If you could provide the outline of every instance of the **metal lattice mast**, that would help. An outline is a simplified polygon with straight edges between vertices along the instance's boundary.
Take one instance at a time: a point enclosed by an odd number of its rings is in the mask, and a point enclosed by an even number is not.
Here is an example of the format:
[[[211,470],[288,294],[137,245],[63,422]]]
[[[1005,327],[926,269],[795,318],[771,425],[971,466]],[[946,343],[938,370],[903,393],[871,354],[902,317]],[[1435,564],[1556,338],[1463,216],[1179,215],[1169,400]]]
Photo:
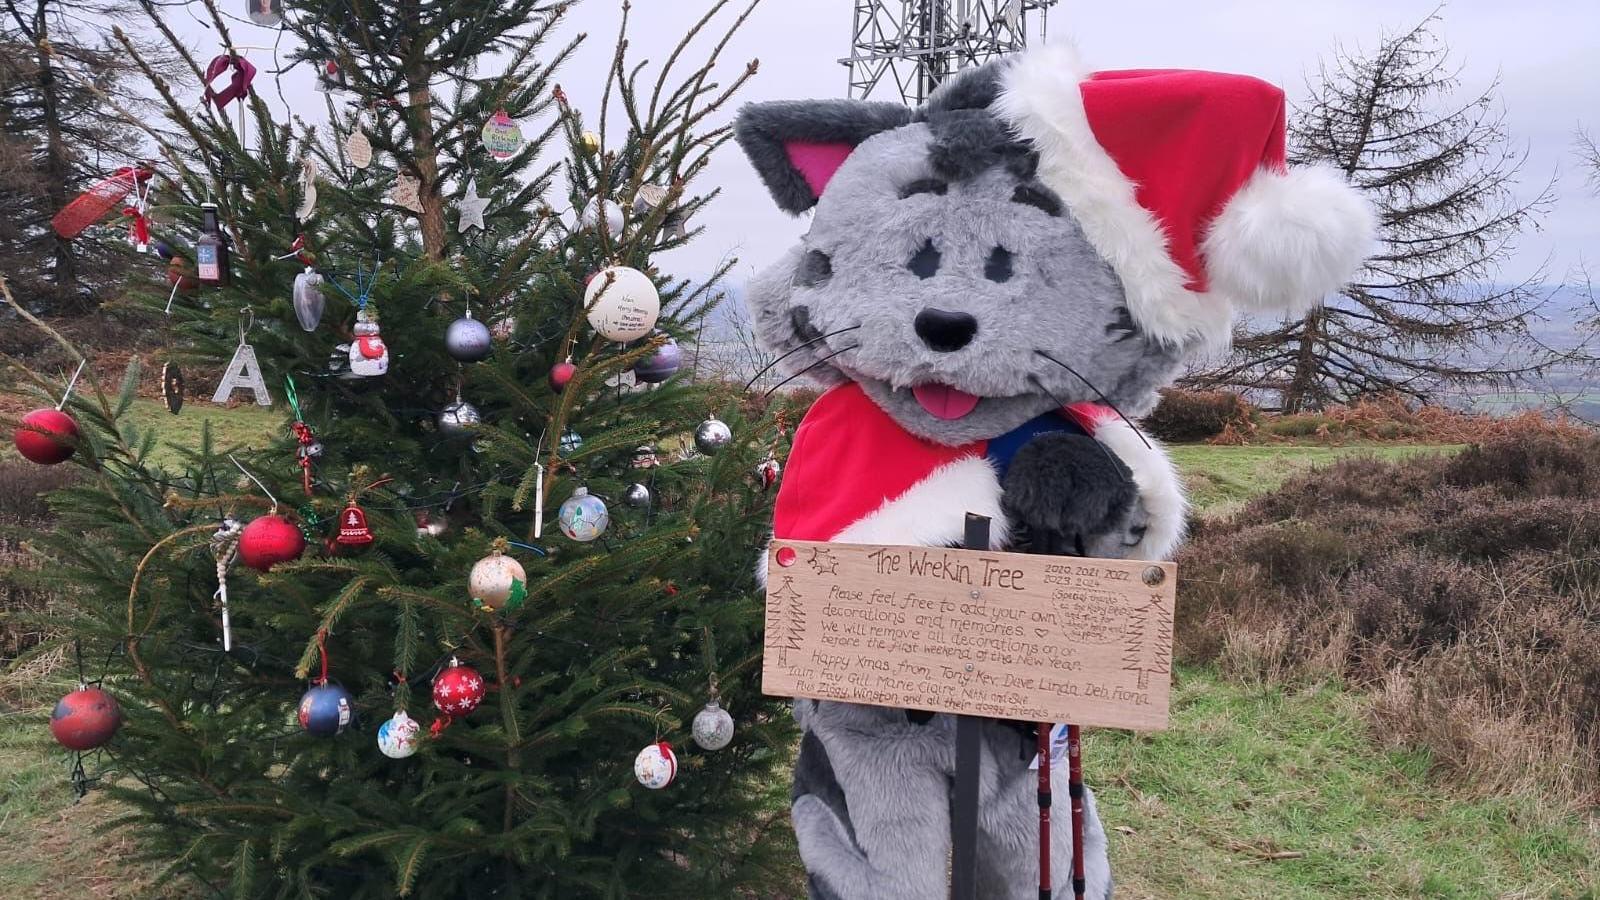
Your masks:
[[[919,106],[944,79],[959,70],[1026,47],[1030,12],[1037,12],[1038,33],[1043,38],[1049,9],[1057,0],[855,0],[851,56],[838,60],[849,69],[849,95],[866,99],[888,77],[906,104]]]

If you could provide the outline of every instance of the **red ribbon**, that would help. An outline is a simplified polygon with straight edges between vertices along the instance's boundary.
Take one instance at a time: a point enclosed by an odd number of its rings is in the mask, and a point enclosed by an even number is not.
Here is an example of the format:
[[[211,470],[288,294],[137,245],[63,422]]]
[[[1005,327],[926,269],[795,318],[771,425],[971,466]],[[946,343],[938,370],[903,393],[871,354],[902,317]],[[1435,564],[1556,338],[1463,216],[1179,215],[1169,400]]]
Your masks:
[[[302,421],[297,420],[290,425],[299,445],[303,448],[309,447],[314,441],[314,436],[309,426]],[[308,496],[312,495],[311,457],[305,453],[300,453],[298,462],[301,468],[304,493]]]
[[[318,645],[321,662],[321,668],[320,677],[318,683],[325,685],[328,681],[328,657],[325,640],[326,636],[326,630],[320,627],[316,634],[316,638]]]
[[[204,99],[212,103],[220,110],[233,100],[241,100],[248,94],[251,83],[256,73],[255,67],[246,58],[233,54],[222,54],[210,61],[205,72],[206,85]],[[232,72],[228,85],[219,92],[212,87],[213,80],[230,68]]]

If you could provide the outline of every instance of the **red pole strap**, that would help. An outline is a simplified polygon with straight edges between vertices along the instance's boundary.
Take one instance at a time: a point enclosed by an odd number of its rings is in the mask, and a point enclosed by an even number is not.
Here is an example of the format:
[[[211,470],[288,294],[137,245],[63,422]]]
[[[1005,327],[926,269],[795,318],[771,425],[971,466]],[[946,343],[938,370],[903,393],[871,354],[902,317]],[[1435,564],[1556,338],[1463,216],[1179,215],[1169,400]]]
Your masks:
[[[1051,777],[1051,743],[1053,723],[1040,721],[1037,726],[1039,833],[1039,900],[1051,900],[1052,894],[1050,815],[1052,800]]]
[[[1071,825],[1073,841],[1073,861],[1072,872],[1074,896],[1075,900],[1083,900],[1086,888],[1083,845],[1084,827],[1085,795],[1082,778],[1080,726],[1068,724],[1069,793],[1071,804]]]

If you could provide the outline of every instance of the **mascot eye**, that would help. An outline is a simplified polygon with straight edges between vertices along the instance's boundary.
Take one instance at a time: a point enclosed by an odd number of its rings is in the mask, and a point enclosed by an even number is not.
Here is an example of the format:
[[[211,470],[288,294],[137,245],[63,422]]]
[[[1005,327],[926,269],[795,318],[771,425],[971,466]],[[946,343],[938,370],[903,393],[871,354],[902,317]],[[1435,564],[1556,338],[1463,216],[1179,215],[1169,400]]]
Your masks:
[[[928,239],[907,264],[908,269],[922,279],[930,278],[937,273],[940,264],[941,254],[934,246],[932,240]]]
[[[803,256],[794,274],[793,283],[798,286],[807,287],[815,287],[827,281],[832,276],[831,258],[821,251],[811,250]]]
[[[1139,332],[1138,327],[1131,317],[1131,313],[1127,307],[1118,307],[1115,311],[1117,319],[1105,327],[1105,335],[1114,337],[1114,342],[1119,343],[1137,336]]]
[[[995,246],[989,255],[986,261],[984,274],[987,279],[999,283],[1003,283],[1009,280],[1013,275],[1012,254],[1003,247]]]
[[[947,193],[948,184],[942,180],[928,178],[915,181],[905,186],[902,190],[900,195],[902,199],[918,194],[928,193],[943,195]]]

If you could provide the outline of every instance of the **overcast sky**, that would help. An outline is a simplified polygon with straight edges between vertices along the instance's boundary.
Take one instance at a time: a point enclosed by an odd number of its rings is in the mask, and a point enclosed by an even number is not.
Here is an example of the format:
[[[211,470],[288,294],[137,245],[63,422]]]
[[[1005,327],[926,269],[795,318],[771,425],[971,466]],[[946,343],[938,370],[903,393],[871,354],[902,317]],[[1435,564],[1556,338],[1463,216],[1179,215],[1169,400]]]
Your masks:
[[[1600,269],[1600,201],[1588,187],[1574,152],[1574,133],[1582,123],[1600,139],[1600,4],[1591,0],[1457,0],[1443,8],[1441,32],[1462,67],[1463,91],[1479,90],[1498,76],[1513,141],[1529,150],[1523,189],[1534,193],[1555,175],[1557,203],[1540,232],[1527,234],[1505,275],[1518,278],[1547,262],[1553,279],[1568,278],[1581,262]],[[1093,68],[1175,67],[1213,69],[1254,75],[1284,86],[1292,100],[1304,94],[1304,79],[1336,44],[1371,49],[1382,32],[1408,28],[1436,8],[1435,0],[1229,0],[1093,3],[1063,0],[1049,13],[1049,39],[1071,38]],[[837,61],[850,52],[853,0],[764,0],[724,53],[724,82],[755,57],[761,69],[743,93],[742,101],[845,96],[848,71]],[[716,183],[724,192],[698,219],[707,229],[698,241],[659,260],[666,270],[685,276],[705,274],[729,254],[740,259],[733,278],[739,283],[794,242],[806,224],[777,211],[738,150],[730,145],[711,166],[700,188]],[[573,103],[594,117],[620,13],[618,0],[584,0],[571,15],[569,27],[591,37],[558,77]],[[630,56],[635,60],[662,61],[685,28],[705,9],[709,0],[633,0]],[[284,95],[304,112],[315,112],[320,102],[303,67],[284,78]],[[211,32],[180,19],[174,8],[168,15],[203,53]],[[236,23],[236,41],[270,45],[273,32]],[[277,103],[268,78],[256,88]],[[225,7],[244,7],[244,0],[221,0]]]

